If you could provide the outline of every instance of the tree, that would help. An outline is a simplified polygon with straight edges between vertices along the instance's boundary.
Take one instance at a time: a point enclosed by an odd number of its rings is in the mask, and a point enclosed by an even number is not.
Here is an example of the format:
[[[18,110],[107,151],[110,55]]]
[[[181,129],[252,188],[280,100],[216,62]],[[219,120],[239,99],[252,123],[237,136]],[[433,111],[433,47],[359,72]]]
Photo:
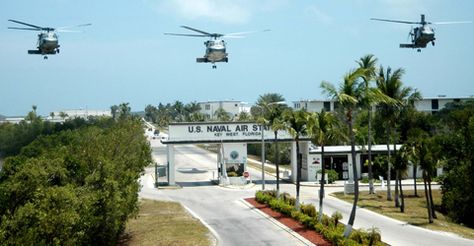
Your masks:
[[[387,200],[392,200],[391,189],[391,161],[390,159],[391,153],[389,145],[393,140],[394,148],[394,152],[396,152],[396,126],[400,111],[407,102],[412,101],[416,98],[421,96],[415,89],[415,91],[410,87],[404,87],[402,81],[402,77],[404,73],[404,70],[400,68],[395,70],[392,74],[391,67],[387,67],[386,72],[382,66],[380,66],[379,73],[376,81],[377,87],[384,95],[392,100],[392,102],[380,102],[378,105],[378,110],[380,115],[385,122],[387,122],[386,132],[387,150],[389,157],[387,176]],[[398,204],[398,199],[396,196],[395,202]]]
[[[111,114],[113,119],[115,120],[117,119],[117,115],[119,108],[117,105],[113,105],[109,108],[111,109]],[[63,118],[64,121],[64,118],[62,116],[60,117]],[[61,115],[61,111],[60,114]]]
[[[443,159],[443,167],[444,173],[441,179],[442,199],[442,208],[446,211],[448,216],[454,221],[474,227],[474,210],[471,208],[474,203],[474,178],[474,139],[474,99],[464,102],[455,102],[446,105],[444,109],[438,112],[435,116],[439,121],[436,131],[437,132],[436,141],[438,146],[442,146],[442,150],[439,157]]]
[[[183,122],[185,119],[185,107],[183,103],[179,101],[175,101],[175,102],[171,107],[171,114],[172,120],[174,120],[176,122]]]
[[[282,95],[274,93],[266,93],[268,94],[261,95],[257,101],[256,106],[251,108],[252,115],[264,126],[270,126],[274,134],[274,140],[275,156],[274,161],[276,169],[276,187],[277,197],[279,197],[280,191],[280,176],[279,167],[280,161],[279,154],[278,131],[286,128],[282,119],[281,119],[283,111],[287,108],[285,104],[283,104],[285,99]],[[266,160],[262,160],[263,163]]]
[[[251,115],[247,112],[245,111],[241,111],[238,115],[236,119],[238,121],[244,122],[246,121],[250,121],[252,119]]]
[[[425,191],[426,204],[427,204],[428,219],[429,223],[433,223],[433,219],[436,215],[433,209],[434,207],[432,203],[432,198],[430,198],[430,188],[428,187],[428,183],[431,183],[431,178],[433,171],[433,165],[434,159],[431,150],[431,145],[433,144],[433,140],[426,135],[425,135],[417,141],[418,143],[416,147],[419,161],[420,168],[422,169],[423,179]]]
[[[126,103],[121,103],[119,106],[119,118],[121,119],[130,118],[131,116],[131,107],[130,107],[128,102]]]
[[[319,198],[319,213],[318,220],[321,224],[322,221],[323,209],[323,200],[325,192],[324,190],[325,180],[325,165],[324,161],[325,155],[324,148],[326,144],[333,142],[338,139],[342,138],[339,127],[339,122],[332,112],[327,112],[323,109],[319,112],[308,114],[307,125],[308,132],[312,139],[312,143],[316,145],[321,147],[321,162],[320,160],[322,178],[321,178]]]
[[[198,102],[190,102],[184,106],[184,117],[185,121],[201,121],[201,117],[196,115],[200,114],[203,115],[200,113],[201,107]]]
[[[151,121],[151,122],[155,123],[157,122],[158,110],[155,106],[149,105],[148,104],[145,108],[145,118],[147,121]]]
[[[372,120],[372,107],[376,100],[371,92],[372,92],[374,88],[371,88],[370,82],[373,81],[376,76],[376,66],[377,58],[370,54],[360,58],[357,62],[360,68],[364,69],[365,71],[362,77],[363,81],[361,84],[363,93],[361,101],[362,107],[366,108],[368,115],[368,134],[367,138],[368,152],[368,165],[369,187],[369,194],[375,194],[374,186],[373,182],[372,161],[372,155],[371,151],[372,147],[372,126],[371,128]]]
[[[303,110],[296,111],[288,110],[283,113],[284,121],[286,128],[293,137],[296,143],[297,164],[296,185],[296,199],[295,208],[299,211],[300,201],[299,197],[300,191],[301,174],[302,162],[302,156],[300,152],[299,140],[301,136],[307,135],[307,112]]]
[[[395,163],[394,167],[396,171],[399,178],[399,183],[398,181],[399,186],[400,194],[401,201],[400,210],[403,213],[405,209],[405,204],[402,185],[401,182],[401,176],[405,173],[407,168],[408,168],[408,164],[413,157],[414,153],[415,155],[414,149],[411,145],[404,144],[400,149],[396,158],[399,160],[395,162]]]
[[[359,68],[348,73],[344,76],[344,80],[338,89],[328,82],[323,81],[321,84],[322,91],[338,101],[343,108],[345,117],[345,121],[348,126],[348,134],[351,144],[352,165],[354,184],[354,200],[350,216],[343,235],[347,238],[351,234],[352,228],[355,218],[358,198],[359,196],[359,190],[358,175],[355,158],[355,137],[353,127],[353,114],[360,100],[357,100],[362,96],[357,82],[365,73],[364,69]]]
[[[231,117],[227,111],[221,107],[219,107],[214,113],[214,114],[219,122],[220,121],[226,122],[231,120]]]

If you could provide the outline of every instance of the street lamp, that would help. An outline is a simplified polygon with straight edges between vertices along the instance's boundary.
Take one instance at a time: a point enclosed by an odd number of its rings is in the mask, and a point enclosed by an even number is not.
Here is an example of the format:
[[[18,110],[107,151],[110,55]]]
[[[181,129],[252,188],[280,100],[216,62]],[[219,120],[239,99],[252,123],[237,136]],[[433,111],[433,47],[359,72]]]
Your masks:
[[[265,123],[265,119],[263,118],[262,122],[260,125],[262,138],[261,139],[261,155],[262,171],[262,175],[261,173],[262,179],[262,190],[265,190],[265,164],[265,142],[264,133]],[[267,107],[273,105],[277,105],[281,104],[284,105],[288,104],[284,101],[280,101],[276,102],[272,102],[267,104],[261,105],[257,105],[255,106],[262,109],[262,114],[263,116],[263,111],[265,108],[263,107],[269,108]]]

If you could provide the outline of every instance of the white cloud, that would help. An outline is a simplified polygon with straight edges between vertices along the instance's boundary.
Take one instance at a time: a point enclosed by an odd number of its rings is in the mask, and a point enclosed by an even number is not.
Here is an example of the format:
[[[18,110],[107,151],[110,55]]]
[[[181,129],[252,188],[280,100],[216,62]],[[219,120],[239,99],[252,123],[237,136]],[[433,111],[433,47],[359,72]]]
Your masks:
[[[261,0],[257,1],[239,0],[169,0],[165,1],[147,0],[152,3],[156,2],[158,10],[163,13],[174,14],[181,18],[192,20],[203,19],[209,19],[215,21],[230,23],[245,23],[249,21],[256,12],[263,11],[272,11],[280,8],[288,2],[287,0]]]

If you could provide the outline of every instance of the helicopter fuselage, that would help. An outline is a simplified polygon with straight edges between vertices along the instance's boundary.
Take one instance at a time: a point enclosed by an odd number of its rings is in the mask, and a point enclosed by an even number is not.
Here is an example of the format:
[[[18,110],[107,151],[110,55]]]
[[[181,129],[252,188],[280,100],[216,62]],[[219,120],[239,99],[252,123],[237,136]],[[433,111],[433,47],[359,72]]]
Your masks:
[[[225,41],[218,39],[212,39],[214,40],[209,40],[204,43],[206,47],[206,51],[204,57],[207,61],[212,63],[219,62],[226,62],[228,61],[227,56],[228,55],[226,52]]]
[[[58,38],[55,32],[43,32],[39,34],[38,35],[38,42],[37,46],[39,53],[43,55],[48,54],[55,54],[59,52],[59,48],[60,46],[58,42]]]
[[[425,48],[430,41],[434,44],[435,36],[434,29],[429,26],[425,25],[420,27],[414,28],[413,32],[413,36],[412,43],[413,43],[415,47],[413,48]]]

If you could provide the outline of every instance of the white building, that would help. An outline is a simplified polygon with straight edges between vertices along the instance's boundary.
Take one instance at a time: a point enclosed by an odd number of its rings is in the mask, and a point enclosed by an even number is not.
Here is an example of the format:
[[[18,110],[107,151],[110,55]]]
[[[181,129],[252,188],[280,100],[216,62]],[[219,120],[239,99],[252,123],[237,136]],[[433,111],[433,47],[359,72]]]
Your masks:
[[[437,97],[431,97],[423,98],[422,100],[415,102],[415,106],[418,111],[435,113],[445,107],[446,104],[452,102],[458,102],[463,101],[474,100],[474,96],[464,97],[448,97],[441,95]],[[302,100],[293,102],[293,108],[297,110],[304,109],[309,112],[320,112],[323,108],[327,111],[334,111],[338,106],[338,102],[329,98],[328,100]]]
[[[200,113],[204,114],[206,118],[206,120],[214,120],[217,118],[215,112],[220,108],[224,109],[229,115],[231,119],[232,118],[237,117],[241,112],[245,112],[250,113],[250,107],[247,103],[235,100],[225,100],[223,101],[212,101],[198,102],[201,108]]]

